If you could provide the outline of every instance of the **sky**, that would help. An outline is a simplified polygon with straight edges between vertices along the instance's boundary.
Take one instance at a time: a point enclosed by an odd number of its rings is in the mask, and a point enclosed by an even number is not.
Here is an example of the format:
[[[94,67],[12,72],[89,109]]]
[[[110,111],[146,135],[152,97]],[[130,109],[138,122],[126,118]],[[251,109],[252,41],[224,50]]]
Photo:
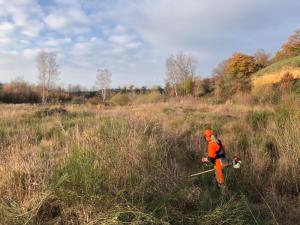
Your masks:
[[[60,76],[59,85],[78,84],[92,89],[94,85],[98,69],[106,68],[112,72],[112,87],[128,85],[143,86],[163,85],[165,78],[165,59],[171,55],[181,52],[193,55],[198,58],[199,64],[197,74],[204,77],[210,76],[213,69],[222,61],[230,56],[233,52],[240,51],[252,55],[257,49],[263,49],[273,54],[296,29],[300,29],[300,0],[294,0],[124,0],[0,0],[0,82],[8,82],[18,77],[22,77],[30,83],[36,83],[38,75],[35,60],[37,53],[42,50],[57,53],[60,69]]]

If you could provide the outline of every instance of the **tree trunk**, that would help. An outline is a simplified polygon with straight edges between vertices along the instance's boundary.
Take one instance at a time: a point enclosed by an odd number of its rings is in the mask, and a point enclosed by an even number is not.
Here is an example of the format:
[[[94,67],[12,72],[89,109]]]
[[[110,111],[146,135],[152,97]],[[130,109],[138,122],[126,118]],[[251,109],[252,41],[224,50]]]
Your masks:
[[[105,102],[106,98],[106,89],[102,89],[102,101]]]
[[[178,97],[178,94],[176,85],[174,85],[175,96]]]
[[[42,90],[42,104],[45,104],[45,85],[43,85]]]

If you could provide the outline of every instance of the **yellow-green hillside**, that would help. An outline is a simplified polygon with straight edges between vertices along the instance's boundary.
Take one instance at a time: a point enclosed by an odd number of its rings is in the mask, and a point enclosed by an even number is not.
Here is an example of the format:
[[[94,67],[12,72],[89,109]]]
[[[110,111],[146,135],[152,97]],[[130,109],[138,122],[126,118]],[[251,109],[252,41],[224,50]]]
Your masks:
[[[289,59],[282,60],[267,67],[259,71],[255,74],[253,75],[252,82],[254,86],[275,83],[279,82],[281,80],[282,76],[288,72],[292,74],[294,78],[300,78],[300,56],[296,56],[298,57],[289,58]]]

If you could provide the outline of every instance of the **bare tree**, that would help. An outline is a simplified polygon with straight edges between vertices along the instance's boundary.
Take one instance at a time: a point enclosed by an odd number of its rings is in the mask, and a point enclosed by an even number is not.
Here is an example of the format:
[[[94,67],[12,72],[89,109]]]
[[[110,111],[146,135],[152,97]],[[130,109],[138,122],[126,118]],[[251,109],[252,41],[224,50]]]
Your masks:
[[[47,86],[48,90],[54,88],[60,72],[59,70],[59,66],[57,62],[57,55],[54,53],[48,53],[48,69]]]
[[[177,87],[178,85],[183,83],[187,80],[194,77],[196,73],[198,61],[194,56],[190,55],[186,55],[182,53],[180,53],[176,55],[177,56],[171,55],[166,61],[166,75],[167,77],[166,82],[170,84],[173,88],[175,93],[175,96],[178,96],[178,92]]]
[[[107,90],[110,88],[111,80],[111,72],[109,70],[105,69],[99,69],[98,72],[98,74],[96,78],[96,87],[100,90],[101,90],[102,101],[105,102],[107,94]]]
[[[42,86],[42,102],[45,103],[47,99],[49,90],[54,87],[59,75],[59,66],[57,62],[57,57],[55,53],[54,53],[43,51],[39,52],[36,58],[37,67],[39,75],[38,77],[40,85]]]
[[[253,56],[254,56],[255,59],[257,64],[259,64],[262,68],[268,66],[270,63],[270,54],[263,50],[264,49],[260,49],[256,51]]]
[[[48,65],[47,64],[47,56],[46,52],[42,51],[40,52],[39,52],[36,58],[37,67],[39,75],[38,77],[40,85],[42,86],[42,102],[45,103],[45,99],[46,99],[45,93],[47,78]]]

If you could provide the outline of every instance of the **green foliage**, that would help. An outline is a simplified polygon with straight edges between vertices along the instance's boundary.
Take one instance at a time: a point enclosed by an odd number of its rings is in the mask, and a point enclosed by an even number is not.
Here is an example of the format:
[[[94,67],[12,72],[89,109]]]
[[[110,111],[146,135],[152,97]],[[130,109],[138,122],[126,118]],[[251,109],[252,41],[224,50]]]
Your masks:
[[[237,225],[245,225],[256,224],[256,221],[253,219],[249,210],[245,204],[234,197],[232,197],[232,199],[222,201],[216,208],[207,214],[202,217],[198,220],[198,224],[207,225],[216,225],[220,224]]]
[[[260,70],[253,75],[254,76],[263,76],[265,74],[272,73],[277,71],[285,67],[291,67],[299,68],[300,66],[300,56],[295,56],[297,57],[294,57],[282,60],[272,64],[269,66],[265,68]]]
[[[57,183],[60,178],[65,176],[67,177],[66,181],[63,185],[64,188],[70,190],[75,191],[80,196],[84,196],[86,197],[95,195],[100,194],[101,176],[103,171],[100,171],[96,162],[96,154],[92,151],[88,149],[81,149],[77,147],[74,147],[69,156],[63,161],[61,166],[56,170],[54,177],[54,183]]]
[[[186,79],[183,81],[183,90],[186,95],[191,94],[193,92],[194,86],[195,85],[192,77],[190,77]]]

